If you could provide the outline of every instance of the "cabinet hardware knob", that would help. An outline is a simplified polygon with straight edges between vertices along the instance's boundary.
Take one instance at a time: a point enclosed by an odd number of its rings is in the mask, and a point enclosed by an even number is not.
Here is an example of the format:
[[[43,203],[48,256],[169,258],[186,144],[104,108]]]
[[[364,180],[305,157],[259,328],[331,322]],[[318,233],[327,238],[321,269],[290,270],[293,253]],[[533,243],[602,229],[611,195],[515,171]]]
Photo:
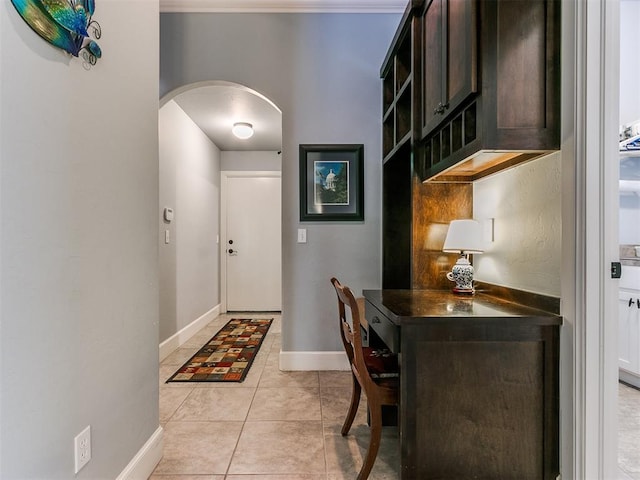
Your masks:
[[[443,104],[441,101],[436,108],[434,110],[434,114],[443,114],[448,107],[448,104]]]

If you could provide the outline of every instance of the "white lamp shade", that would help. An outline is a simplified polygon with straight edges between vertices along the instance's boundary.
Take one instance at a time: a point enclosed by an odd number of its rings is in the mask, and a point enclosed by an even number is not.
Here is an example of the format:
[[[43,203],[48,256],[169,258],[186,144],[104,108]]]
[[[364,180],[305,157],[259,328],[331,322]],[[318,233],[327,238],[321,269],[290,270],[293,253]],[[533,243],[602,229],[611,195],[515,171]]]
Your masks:
[[[443,247],[443,252],[454,253],[472,254],[479,253],[483,253],[484,249],[482,228],[479,222],[474,220],[455,220],[450,223]]]
[[[254,132],[253,127],[250,123],[242,122],[238,122],[233,125],[232,129],[232,133],[238,138],[243,139],[247,139],[252,136]]]

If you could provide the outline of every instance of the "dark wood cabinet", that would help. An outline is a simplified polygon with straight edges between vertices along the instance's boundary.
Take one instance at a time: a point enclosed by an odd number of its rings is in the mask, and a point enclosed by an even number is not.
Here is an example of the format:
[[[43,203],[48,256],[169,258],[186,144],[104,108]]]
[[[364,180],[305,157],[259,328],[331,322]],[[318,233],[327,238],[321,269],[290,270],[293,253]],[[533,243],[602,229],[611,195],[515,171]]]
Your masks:
[[[381,69],[383,81],[383,183],[382,228],[383,288],[438,288],[454,257],[444,262],[438,232],[453,219],[472,217],[472,189],[468,188],[473,181],[558,150],[560,146],[560,0],[412,0],[408,4]],[[451,184],[442,191],[438,183]]]
[[[459,297],[447,291],[427,290],[365,290],[365,313],[371,330],[392,350],[400,354],[401,364],[400,374],[401,400],[399,413],[401,446],[401,478],[450,480],[471,479],[555,480],[559,472],[559,331],[562,319],[556,314],[517,304],[481,293],[473,297]]]
[[[422,96],[421,137],[426,136],[445,119],[448,112],[453,111],[471,95],[477,92],[477,2],[468,0],[429,0],[418,18],[421,23],[422,37],[421,42],[422,62],[421,67],[422,87]]]
[[[383,288],[411,288],[412,272],[412,181],[412,156],[410,144],[406,143],[388,161],[383,164],[383,202],[382,219],[383,241],[382,263],[383,275],[382,282]]]
[[[415,81],[417,68],[421,62],[417,56],[420,27],[415,16],[415,11],[422,5],[421,0],[409,2],[381,69],[383,81],[383,179],[382,189],[383,205],[382,231],[383,239],[383,276],[382,283],[385,288],[409,288],[411,284],[412,259],[411,255],[412,235],[412,189],[413,167],[413,145],[420,106],[418,102],[420,95],[419,88]]]
[[[558,150],[560,146],[560,0],[434,0],[426,6],[422,20],[423,38],[423,125],[420,143],[417,147],[416,165],[423,180],[454,182],[469,182]],[[444,67],[434,71],[440,61]],[[439,48],[436,41],[443,37]],[[443,78],[437,83],[439,72]],[[436,104],[438,96],[444,99]]]
[[[414,64],[412,42],[413,44],[413,7],[409,5],[395,36],[392,46],[389,50],[381,71],[381,75],[383,79],[383,155],[384,159],[392,157],[403,144],[411,142],[413,130],[413,120],[415,116],[413,75]]]

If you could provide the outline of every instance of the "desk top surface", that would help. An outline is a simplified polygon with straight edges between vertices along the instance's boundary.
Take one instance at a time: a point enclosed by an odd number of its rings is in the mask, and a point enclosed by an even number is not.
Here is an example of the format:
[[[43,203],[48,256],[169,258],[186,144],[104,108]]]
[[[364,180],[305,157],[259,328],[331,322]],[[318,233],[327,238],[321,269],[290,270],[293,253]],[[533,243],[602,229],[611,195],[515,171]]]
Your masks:
[[[457,295],[447,290],[366,290],[362,293],[367,300],[396,325],[428,320],[433,321],[462,321],[466,320],[474,322],[485,321],[492,322],[504,322],[535,325],[562,325],[562,319],[559,315],[509,301],[481,293],[470,296]]]

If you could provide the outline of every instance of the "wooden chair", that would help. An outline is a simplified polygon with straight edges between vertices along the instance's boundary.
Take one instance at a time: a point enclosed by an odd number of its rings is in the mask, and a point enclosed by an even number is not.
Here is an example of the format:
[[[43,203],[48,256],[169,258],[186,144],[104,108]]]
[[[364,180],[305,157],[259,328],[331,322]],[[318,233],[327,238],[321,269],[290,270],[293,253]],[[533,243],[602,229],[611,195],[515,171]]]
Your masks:
[[[348,434],[358,409],[362,389],[364,389],[368,404],[370,420],[370,443],[362,466],[356,480],[366,480],[374,464],[380,444],[382,429],[382,405],[398,405],[398,387],[399,381],[397,357],[386,350],[378,350],[368,347],[363,347],[361,326],[364,315],[363,301],[355,298],[349,288],[340,284],[336,278],[332,278],[331,282],[335,289],[338,299],[338,306],[341,338],[351,366],[352,376],[352,395],[349,409],[341,430],[343,437]],[[347,317],[347,311],[350,311],[351,326]]]

